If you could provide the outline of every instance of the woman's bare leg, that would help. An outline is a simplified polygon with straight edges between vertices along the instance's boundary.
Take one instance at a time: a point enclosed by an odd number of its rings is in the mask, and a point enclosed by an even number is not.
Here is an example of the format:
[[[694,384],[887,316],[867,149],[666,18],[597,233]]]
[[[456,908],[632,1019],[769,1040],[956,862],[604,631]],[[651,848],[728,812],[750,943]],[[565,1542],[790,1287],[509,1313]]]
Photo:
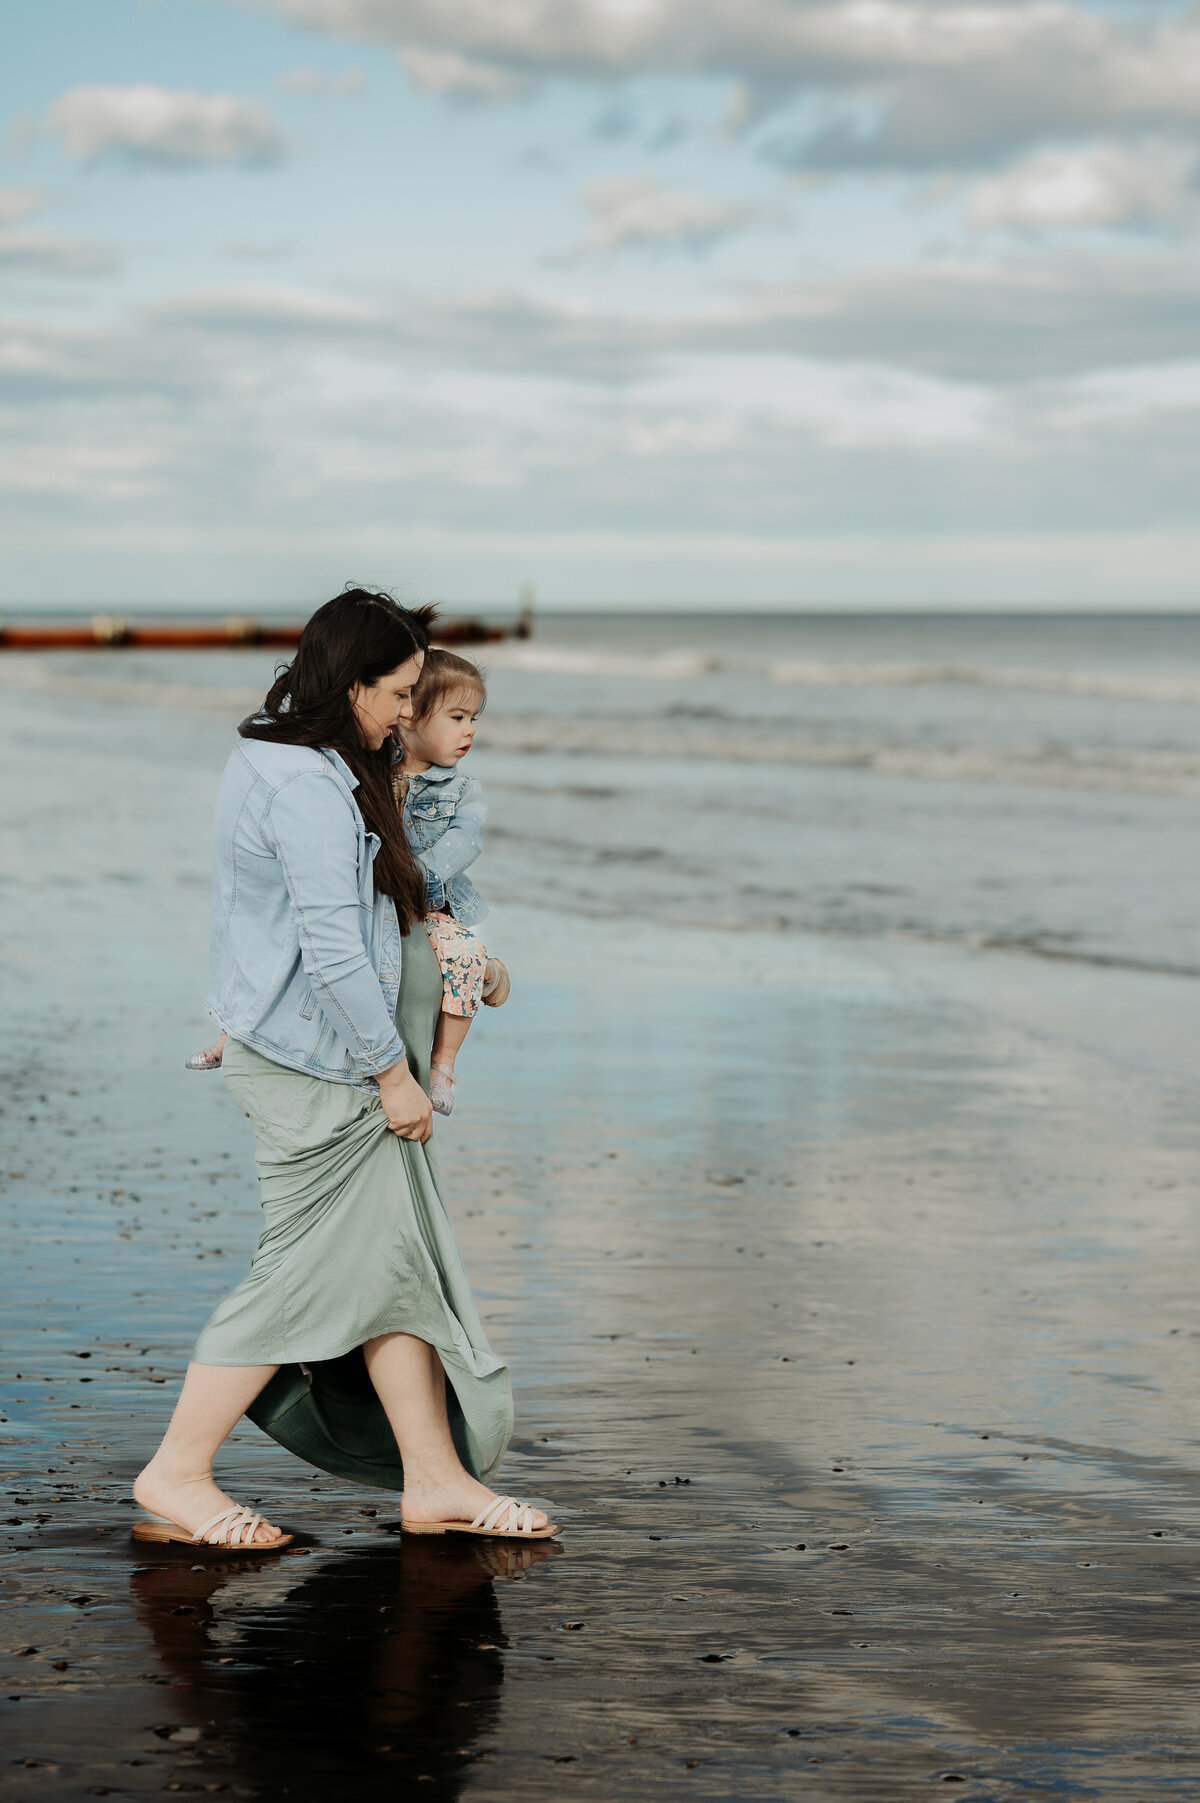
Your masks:
[[[190,1363],[175,1411],[158,1451],[134,1483],[133,1494],[139,1505],[193,1532],[232,1501],[213,1481],[212,1460],[243,1414],[279,1368],[275,1366],[226,1367]],[[255,1541],[264,1543],[277,1539],[281,1530],[265,1522],[256,1532]]]
[[[403,1515],[408,1521],[472,1520],[497,1494],[470,1476],[459,1460],[449,1428],[444,1369],[434,1347],[405,1333],[390,1333],[367,1342],[363,1350],[369,1374],[393,1429],[404,1466]],[[546,1525],[547,1516],[534,1510],[534,1526]]]

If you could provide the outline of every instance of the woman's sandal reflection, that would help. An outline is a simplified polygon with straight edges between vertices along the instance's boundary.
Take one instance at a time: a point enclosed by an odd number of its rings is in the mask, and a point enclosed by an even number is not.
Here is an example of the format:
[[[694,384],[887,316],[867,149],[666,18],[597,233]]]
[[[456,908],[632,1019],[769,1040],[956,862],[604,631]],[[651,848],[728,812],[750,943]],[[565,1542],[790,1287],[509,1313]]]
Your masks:
[[[266,1799],[286,1793],[299,1803],[353,1795],[395,1797],[397,1780],[424,1776],[433,1781],[422,1797],[454,1799],[469,1764],[498,1722],[504,1641],[493,1583],[560,1553],[554,1542],[465,1541],[419,1538],[314,1565],[295,1557],[208,1561],[198,1570],[164,1557],[133,1572],[131,1588],[139,1620],[149,1632],[171,1688],[161,1694],[173,1726],[158,1731],[170,1744],[179,1780],[230,1784]]]

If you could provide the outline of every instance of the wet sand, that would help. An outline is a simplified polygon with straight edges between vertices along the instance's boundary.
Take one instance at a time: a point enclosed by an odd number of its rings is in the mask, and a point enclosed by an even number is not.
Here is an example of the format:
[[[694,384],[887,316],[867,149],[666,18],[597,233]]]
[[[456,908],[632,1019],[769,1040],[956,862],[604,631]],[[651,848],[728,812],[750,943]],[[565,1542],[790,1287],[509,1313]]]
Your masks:
[[[463,1061],[460,1112],[438,1133],[453,1215],[494,1344],[513,1362],[520,1416],[503,1486],[554,1505],[562,1545],[518,1550],[400,1539],[394,1498],[311,1473],[247,1427],[236,1435],[221,1475],[302,1537],[284,1557],[231,1561],[134,1547],[128,1484],[164,1423],[189,1346],[210,1305],[240,1276],[258,1227],[249,1134],[216,1078],[187,1075],[182,1055],[201,1042],[214,723],[78,703],[71,743],[38,698],[5,697],[6,763],[20,750],[23,782],[5,786],[4,1270],[14,1280],[3,1380],[6,1681],[0,1795],[24,1799],[221,1792],[249,1797],[852,1799],[1194,1798],[1200,1786],[1194,1623],[1200,1603],[1195,1184],[1200,1033],[1190,1027],[1193,982],[898,943],[679,930],[497,908],[490,933],[514,970],[513,1001],[481,1022]]]

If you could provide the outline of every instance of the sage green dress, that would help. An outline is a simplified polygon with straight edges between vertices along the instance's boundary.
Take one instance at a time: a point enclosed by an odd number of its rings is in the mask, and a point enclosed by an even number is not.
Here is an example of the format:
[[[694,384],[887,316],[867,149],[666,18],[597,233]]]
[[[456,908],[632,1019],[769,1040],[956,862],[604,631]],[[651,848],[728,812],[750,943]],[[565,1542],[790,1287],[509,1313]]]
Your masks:
[[[396,1441],[368,1378],[361,1348],[365,1340],[393,1330],[411,1333],[436,1347],[446,1372],[451,1427],[460,1458],[471,1473],[485,1482],[496,1469],[513,1427],[509,1373],[487,1344],[445,1208],[433,1146],[399,1139],[388,1130],[378,1096],[289,1069],[230,1039],[222,1063],[228,1091],[254,1127],[265,1227],[247,1279],[220,1304],[200,1334],[193,1355],[196,1362],[217,1365],[278,1364],[281,1368],[247,1413],[263,1430],[301,1458],[336,1475],[392,1490],[404,1487]],[[416,1079],[428,1090],[430,1052],[442,997],[441,973],[424,931],[418,925],[404,941],[396,1023]]]

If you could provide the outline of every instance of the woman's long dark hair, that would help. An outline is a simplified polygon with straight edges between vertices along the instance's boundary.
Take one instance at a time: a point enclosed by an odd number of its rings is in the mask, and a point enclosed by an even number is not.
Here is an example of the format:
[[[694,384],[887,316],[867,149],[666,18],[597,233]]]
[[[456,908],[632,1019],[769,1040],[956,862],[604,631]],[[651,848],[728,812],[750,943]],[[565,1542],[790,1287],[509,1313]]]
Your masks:
[[[260,710],[239,726],[240,736],[280,743],[336,749],[358,779],[355,798],[367,828],[380,838],[374,866],[375,887],[393,898],[403,935],[427,911],[425,876],[408,843],[390,781],[395,746],[389,737],[378,752],[364,746],[349,697],[355,682],[370,686],[428,647],[434,608],[403,609],[389,595],[352,587],[317,610],[307,622],[291,665],[280,671]]]

